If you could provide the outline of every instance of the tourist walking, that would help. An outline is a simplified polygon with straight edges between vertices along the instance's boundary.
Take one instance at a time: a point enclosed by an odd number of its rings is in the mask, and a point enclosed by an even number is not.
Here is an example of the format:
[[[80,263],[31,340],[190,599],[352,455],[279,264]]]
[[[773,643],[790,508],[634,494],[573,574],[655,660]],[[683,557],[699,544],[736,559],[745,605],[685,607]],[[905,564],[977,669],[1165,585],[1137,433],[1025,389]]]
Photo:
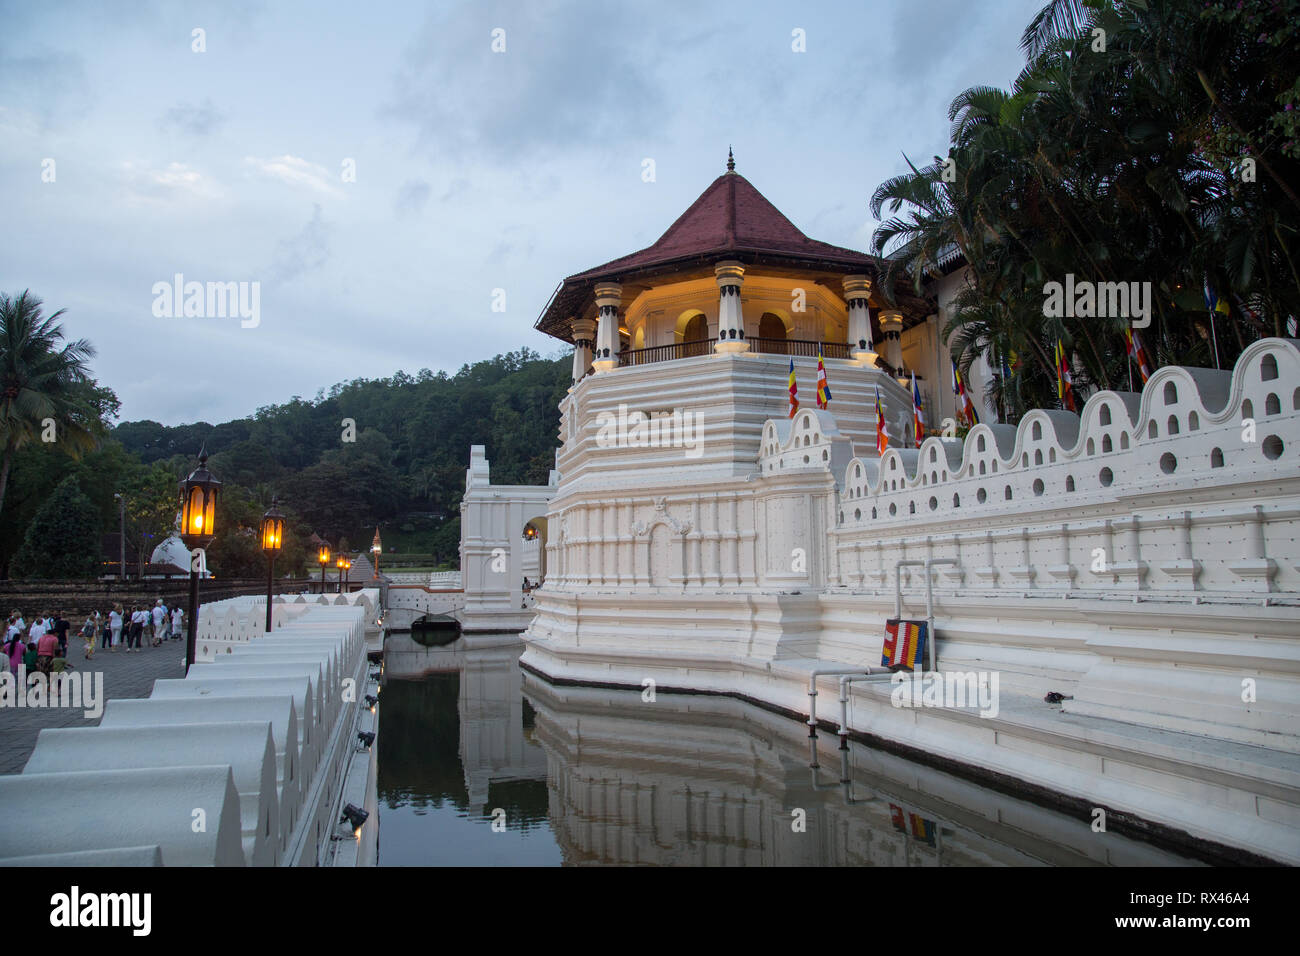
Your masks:
[[[100,612],[96,611],[87,616],[80,633],[84,643],[83,657],[88,660],[93,658],[96,649],[96,645],[101,627]]]
[[[172,611],[172,640],[180,640],[184,635],[184,610],[178,605]]]
[[[109,622],[111,629],[111,652],[116,653],[121,639],[121,635],[124,623],[123,616],[123,606],[119,603],[114,605],[109,617]]]
[[[36,667],[39,672],[48,676],[53,668],[53,663],[59,647],[57,633],[50,629],[44,632],[37,643]]]
[[[163,632],[165,624],[167,620],[167,611],[161,599],[157,599],[151,613],[152,618],[153,632],[152,646],[156,647],[161,645],[163,637]]]
[[[146,616],[140,607],[133,606],[129,621],[128,629],[127,652],[134,651],[138,653],[140,649],[140,640]]]
[[[52,628],[56,634],[60,650],[60,655],[66,658],[68,645],[68,635],[71,628],[71,622],[67,619],[63,610],[59,610],[56,614],[52,621]]]
[[[28,632],[28,644],[36,644],[43,637],[47,629],[45,622],[44,615],[35,618]]]
[[[21,632],[12,621],[8,630],[4,647],[4,662],[7,668],[17,677],[26,647],[22,639]]]

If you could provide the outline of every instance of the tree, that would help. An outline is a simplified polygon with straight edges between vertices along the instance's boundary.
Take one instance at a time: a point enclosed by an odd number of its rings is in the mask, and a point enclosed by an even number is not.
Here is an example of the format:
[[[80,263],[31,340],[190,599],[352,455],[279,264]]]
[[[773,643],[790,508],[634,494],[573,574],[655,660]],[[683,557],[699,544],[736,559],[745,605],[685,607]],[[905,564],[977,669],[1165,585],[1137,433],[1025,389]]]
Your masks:
[[[29,526],[22,545],[13,562],[20,576],[30,578],[87,578],[95,575],[101,559],[99,518],[95,506],[81,490],[74,476],[66,477],[44,502]]]
[[[969,283],[953,300],[954,317],[946,329],[954,359],[964,371],[981,355],[998,371],[989,391],[1011,422],[1029,408],[1057,405],[1054,354],[1058,342],[1070,358],[1077,390],[1126,387],[1136,374],[1126,355],[1125,330],[1133,316],[1045,314],[1046,282],[1064,282],[1068,274],[1097,283],[1145,283],[1150,292],[1151,326],[1141,334],[1155,363],[1229,367],[1243,348],[1261,335],[1284,335],[1288,319],[1300,314],[1300,207],[1291,184],[1300,181],[1294,55],[1300,0],[1245,0],[1232,6],[1194,0],[1052,0],[1030,24],[1021,41],[1031,60],[1008,91],[981,87],[963,91],[952,101],[950,156],[881,184],[870,205],[878,219],[886,205],[893,215],[876,230],[872,250],[888,257],[884,272],[908,276],[917,288],[940,273],[939,263],[959,251],[969,267]]]
[[[55,322],[65,312],[61,309],[48,317],[42,317],[42,302],[27,290],[15,296],[0,293],[0,457],[0,513],[2,509],[15,453],[26,444],[53,434],[53,439],[74,454],[93,447],[101,412],[85,387],[89,379],[88,360],[96,354],[91,344],[81,339],[64,344],[63,327]]]

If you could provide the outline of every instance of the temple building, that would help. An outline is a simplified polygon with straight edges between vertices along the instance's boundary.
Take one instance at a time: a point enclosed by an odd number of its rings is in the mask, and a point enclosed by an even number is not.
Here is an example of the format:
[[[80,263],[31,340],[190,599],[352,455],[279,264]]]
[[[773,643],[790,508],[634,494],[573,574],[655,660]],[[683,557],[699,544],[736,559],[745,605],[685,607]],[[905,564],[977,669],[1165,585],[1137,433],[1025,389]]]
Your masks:
[[[914,759],[940,760],[975,779],[1013,780],[1087,820],[1091,808],[1109,808],[1180,839],[1211,842],[1242,859],[1300,860],[1300,544],[1300,341],[1264,338],[1246,348],[1232,371],[1161,367],[1138,393],[1097,391],[1078,413],[1033,409],[1014,427],[987,417],[961,440],[934,434],[955,411],[943,325],[959,270],[933,284],[923,299],[899,287],[892,308],[879,290],[880,263],[871,256],[809,239],[729,164],[727,168],[652,246],[564,279],[536,326],[574,346],[573,385],[559,407],[561,446],[547,487],[493,486],[482,447],[475,446],[462,509],[462,575],[478,628],[502,614],[524,629],[522,666],[550,681],[729,695],[870,739]],[[885,662],[886,623],[900,618],[929,638],[915,678],[993,682],[993,706],[898,706]],[[541,540],[541,587],[523,589],[523,548]],[[913,438],[912,375],[922,393],[928,426],[919,448]],[[889,680],[836,685],[834,674],[870,669]],[[824,409],[816,403],[819,353],[832,396]],[[791,411],[789,376],[793,364],[799,406]],[[882,455],[876,440],[882,426],[891,438]]]

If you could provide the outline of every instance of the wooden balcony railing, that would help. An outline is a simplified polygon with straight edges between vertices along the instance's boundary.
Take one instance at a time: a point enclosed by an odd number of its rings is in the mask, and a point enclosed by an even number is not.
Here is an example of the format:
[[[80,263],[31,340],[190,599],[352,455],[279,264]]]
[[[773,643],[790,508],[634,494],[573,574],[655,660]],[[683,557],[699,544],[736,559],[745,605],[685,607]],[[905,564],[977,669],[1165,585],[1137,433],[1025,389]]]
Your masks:
[[[825,358],[849,359],[849,346],[844,343],[778,339],[752,337],[746,339],[752,351],[765,354],[788,355],[794,357],[817,357],[819,344]],[[634,366],[712,354],[714,340],[699,340],[618,352],[618,367]]]

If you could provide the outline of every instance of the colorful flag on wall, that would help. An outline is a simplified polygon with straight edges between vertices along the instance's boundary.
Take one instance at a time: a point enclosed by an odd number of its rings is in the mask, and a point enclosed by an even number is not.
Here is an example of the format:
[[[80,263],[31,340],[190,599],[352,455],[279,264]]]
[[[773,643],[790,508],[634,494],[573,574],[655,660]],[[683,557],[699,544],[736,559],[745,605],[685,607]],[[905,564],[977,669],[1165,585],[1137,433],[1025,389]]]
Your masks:
[[[915,813],[906,813],[900,806],[890,803],[891,821],[896,830],[905,833],[909,833],[909,823],[911,835],[931,846],[935,846],[936,825],[934,821],[922,817]]]
[[[875,389],[876,437],[876,448],[878,456],[883,456],[888,446],[888,434],[883,414],[878,385]]]
[[[789,418],[793,418],[799,407],[799,402],[797,396],[797,387],[794,364],[791,358],[788,381],[789,399]]]
[[[951,363],[953,391],[956,397],[959,415],[964,418],[967,425],[972,427],[980,422],[978,414],[968,394],[959,369],[955,363]]]
[[[925,432],[922,415],[921,399],[914,372],[911,375],[911,383],[914,411],[914,433],[917,447],[919,447],[924,438]]]
[[[1153,370],[1138,333],[1130,328],[1126,328],[1127,355],[1137,366],[1140,372],[1143,385],[1147,382]]]
[[[890,619],[886,623],[886,634],[882,649],[882,666],[915,671],[918,662],[924,667],[924,651],[927,638],[928,622]]]
[[[822,347],[819,342],[818,350],[817,389],[816,401],[819,408],[826,409],[832,397],[823,360]]]
[[[1072,412],[1077,411],[1072,386],[1072,378],[1069,367],[1069,362],[1062,344],[1058,339],[1056,346],[1056,355],[1058,398],[1062,401],[1062,406]]]

